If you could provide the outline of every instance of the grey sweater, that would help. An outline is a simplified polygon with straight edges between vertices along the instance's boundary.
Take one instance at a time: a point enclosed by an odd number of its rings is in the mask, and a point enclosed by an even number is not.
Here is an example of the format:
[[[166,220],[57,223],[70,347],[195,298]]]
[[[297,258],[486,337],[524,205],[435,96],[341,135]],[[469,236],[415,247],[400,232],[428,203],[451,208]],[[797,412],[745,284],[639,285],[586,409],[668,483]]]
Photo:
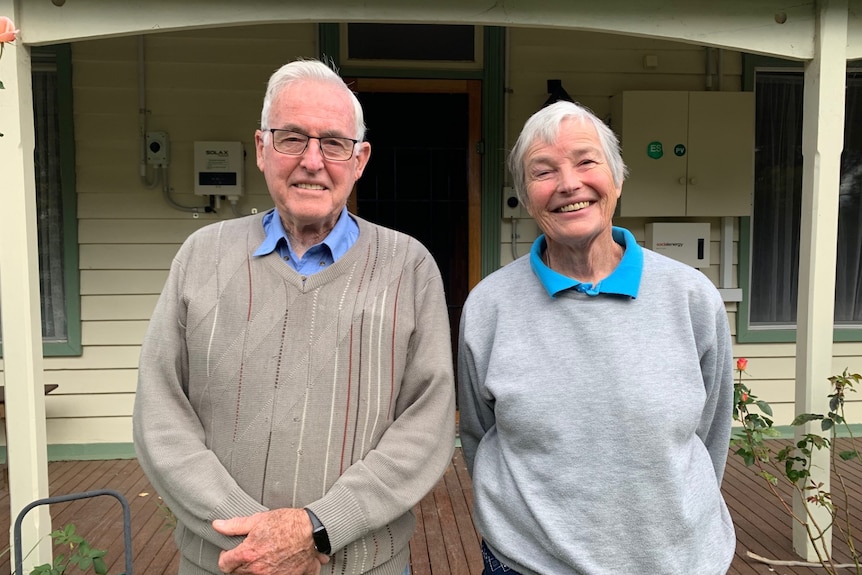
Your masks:
[[[142,345],[133,424],[135,445],[142,468],[179,521],[175,537],[182,556],[180,574],[218,574],[218,553],[241,542],[215,533],[210,522],[277,508],[309,506],[326,526],[335,555],[322,573],[400,575],[408,561],[408,544],[414,528],[413,506],[432,488],[450,462],[454,447],[454,381],[447,309],[439,271],[428,251],[415,239],[356,218],[361,232],[354,246],[331,267],[311,276],[300,275],[273,253],[260,257],[250,256],[264,238],[260,215],[213,224],[191,235],[178,252]]]
[[[604,294],[591,297],[571,289],[551,299],[531,269],[528,255],[491,274],[472,291],[463,310],[459,353],[460,429],[467,464],[473,479],[475,518],[478,530],[499,560],[523,574],[634,575],[718,575],[727,572],[735,549],[734,529],[719,488],[729,447],[733,390],[732,353],[726,310],[716,289],[701,272],[644,249],[643,275],[637,299]]]

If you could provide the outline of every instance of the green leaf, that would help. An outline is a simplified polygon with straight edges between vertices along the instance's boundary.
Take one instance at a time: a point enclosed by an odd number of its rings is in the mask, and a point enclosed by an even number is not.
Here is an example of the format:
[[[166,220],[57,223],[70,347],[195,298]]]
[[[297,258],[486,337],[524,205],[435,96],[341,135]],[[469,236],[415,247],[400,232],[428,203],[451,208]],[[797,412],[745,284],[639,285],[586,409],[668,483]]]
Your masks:
[[[5,89],[5,86],[4,86],[2,81],[0,81],[0,89]]]
[[[97,575],[106,575],[107,571],[107,567],[104,560],[100,557],[93,558],[93,569]]]
[[[765,401],[761,400],[757,400],[755,403],[762,412],[772,417],[773,413],[770,404]]]
[[[798,426],[815,420],[823,419],[823,415],[807,413],[798,415],[790,424],[794,426]]]
[[[829,439],[815,435],[811,435],[809,440],[812,446],[818,449],[828,448],[830,444]],[[827,419],[823,421],[828,421]]]
[[[827,431],[834,427],[834,422],[830,419],[823,419],[821,423],[821,428],[823,431]]]
[[[847,461],[851,460],[859,456],[858,452],[854,450],[850,451],[844,451],[839,453],[839,456],[842,460]]]
[[[778,479],[773,475],[766,471],[762,471],[759,475],[769,482],[770,483],[774,485],[777,485],[778,481]]]

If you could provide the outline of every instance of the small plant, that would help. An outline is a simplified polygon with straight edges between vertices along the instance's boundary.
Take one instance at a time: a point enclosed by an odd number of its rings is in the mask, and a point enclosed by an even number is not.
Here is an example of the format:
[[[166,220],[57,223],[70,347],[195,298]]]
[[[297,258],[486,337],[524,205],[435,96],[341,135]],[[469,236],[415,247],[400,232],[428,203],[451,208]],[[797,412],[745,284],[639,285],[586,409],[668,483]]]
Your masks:
[[[859,457],[852,431],[845,421],[844,404],[846,393],[856,390],[852,387],[862,381],[862,375],[849,373],[845,368],[842,374],[830,377],[833,391],[829,396],[829,411],[827,415],[806,413],[797,415],[790,425],[797,426],[816,421],[821,421],[821,431],[830,433],[828,438],[814,433],[804,434],[793,444],[775,452],[765,440],[781,435],[773,427],[772,410],[768,403],[758,399],[742,381],[748,361],[744,358],[738,358],[736,366],[738,377],[734,385],[734,419],[742,424],[742,430],[734,433],[731,444],[747,466],[755,466],[773,494],[793,520],[803,525],[818,557],[819,563],[829,574],[837,575],[839,568],[855,567],[857,575],[862,575],[862,559],[857,551],[849,514],[849,492],[837,463],[839,459],[847,461]],[[814,450],[830,449],[831,472],[840,488],[837,502],[833,494],[811,479],[811,458]],[[853,560],[853,564],[837,565],[823,551],[821,542],[830,530],[834,529],[848,546]],[[789,484],[802,502],[805,513],[801,516],[795,512],[792,506],[777,489],[780,480]],[[852,449],[838,452],[831,448],[839,428],[846,429]],[[813,513],[814,506],[824,508],[828,513],[829,521],[828,525],[819,525]]]
[[[108,572],[104,559],[106,551],[94,548],[81,536],[77,534],[74,524],[68,524],[62,529],[54,531],[50,534],[57,548],[63,548],[66,552],[56,555],[52,564],[46,564],[35,567],[29,575],[63,575],[69,566],[77,566],[83,573],[91,569],[98,575],[104,575]]]
[[[82,573],[92,568],[95,575],[106,575],[107,567],[103,559],[107,551],[94,548],[81,536],[76,533],[75,524],[66,524],[63,528],[54,531],[47,536],[53,538],[55,549],[61,548],[69,554],[61,553],[54,557],[53,564],[44,564],[33,568],[28,575],[64,575],[70,566],[77,566]],[[8,546],[0,553],[0,557],[9,552],[11,548]],[[38,542],[25,556],[29,556],[38,546]],[[14,571],[10,575],[16,575]]]

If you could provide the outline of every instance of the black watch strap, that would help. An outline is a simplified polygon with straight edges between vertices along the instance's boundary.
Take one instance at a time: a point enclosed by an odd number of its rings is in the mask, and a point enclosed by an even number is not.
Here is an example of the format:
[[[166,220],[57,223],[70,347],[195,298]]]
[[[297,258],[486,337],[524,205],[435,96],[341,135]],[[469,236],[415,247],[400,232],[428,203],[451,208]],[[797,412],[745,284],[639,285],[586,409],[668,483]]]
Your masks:
[[[306,508],[305,509],[312,524],[312,535],[315,548],[318,552],[327,555],[331,555],[331,546],[326,529],[315,514],[310,509]]]

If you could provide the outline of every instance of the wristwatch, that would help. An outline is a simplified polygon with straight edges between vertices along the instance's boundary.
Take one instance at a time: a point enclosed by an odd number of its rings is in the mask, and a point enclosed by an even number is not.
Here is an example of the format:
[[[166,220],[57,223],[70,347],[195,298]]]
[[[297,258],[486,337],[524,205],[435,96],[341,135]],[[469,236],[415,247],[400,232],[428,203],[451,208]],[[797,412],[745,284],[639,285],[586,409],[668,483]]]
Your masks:
[[[331,544],[326,529],[315,514],[310,509],[305,508],[312,525],[312,533],[313,541],[316,551],[327,556],[331,554]]]

